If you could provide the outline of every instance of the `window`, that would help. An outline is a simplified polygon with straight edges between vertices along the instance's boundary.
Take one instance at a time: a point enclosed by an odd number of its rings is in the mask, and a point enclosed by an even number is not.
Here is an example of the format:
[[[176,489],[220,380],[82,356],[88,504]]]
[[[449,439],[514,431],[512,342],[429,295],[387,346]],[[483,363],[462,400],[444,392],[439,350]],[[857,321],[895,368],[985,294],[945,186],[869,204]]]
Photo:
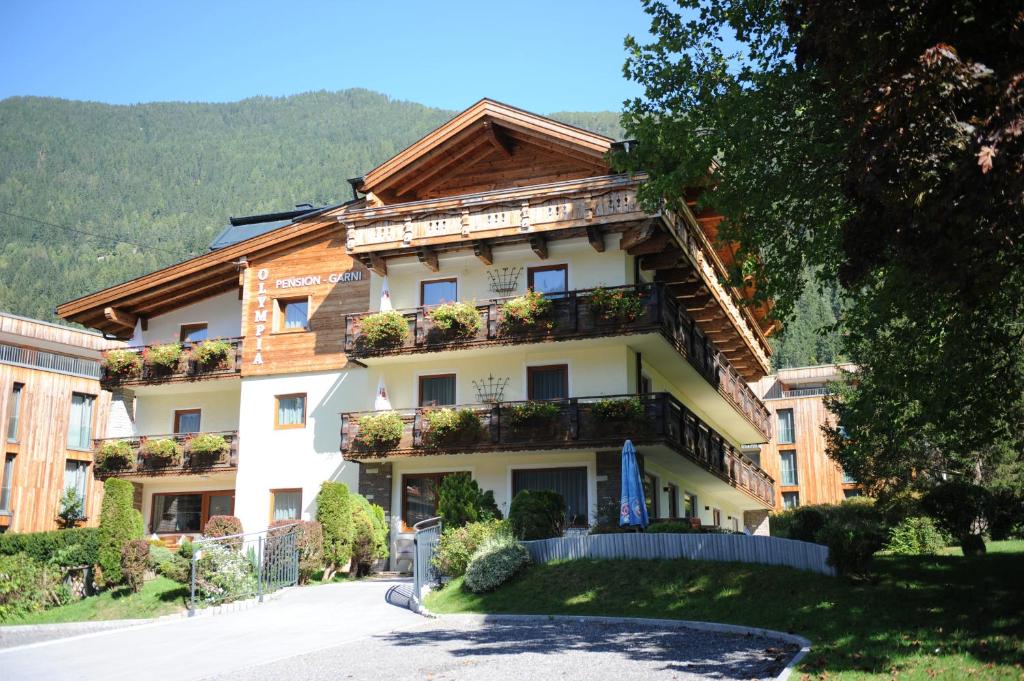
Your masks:
[[[455,405],[455,374],[447,374],[445,375],[423,376],[419,377],[419,406]]]
[[[568,291],[567,270],[567,264],[527,268],[528,287],[534,291],[547,294],[560,293]]]
[[[417,523],[437,516],[437,503],[438,491],[442,480],[453,473],[428,473],[424,474],[402,475],[402,520],[404,525],[410,528]]]
[[[7,437],[7,442],[17,442],[18,440],[21,401],[24,385],[20,383],[13,383],[8,412]]]
[[[160,534],[195,533],[202,532],[209,518],[215,515],[234,515],[234,490],[224,490],[183,494],[173,493],[157,493],[153,495],[153,510],[150,531]]]
[[[16,456],[13,454],[7,454],[4,463],[2,475],[2,487],[0,487],[0,513],[4,513],[9,514],[11,510],[11,497],[14,465]]]
[[[82,510],[79,517],[84,519],[84,514],[85,508],[84,504],[86,497],[89,464],[85,461],[69,460],[66,461],[65,469],[64,490],[73,489],[76,491],[78,498],[82,500]]]
[[[789,510],[799,507],[799,492],[782,492],[782,500],[784,509]]]
[[[95,396],[78,393],[73,393],[70,413],[67,445],[68,449],[89,450],[91,446],[92,414]]]
[[[685,518],[694,518],[698,516],[697,509],[698,509],[697,504],[696,496],[690,493],[683,493],[683,510]]]
[[[678,493],[679,491],[677,486],[671,483],[670,483],[665,486],[665,491],[668,497],[669,515],[668,517],[674,519],[679,517],[678,508]]]
[[[275,397],[276,406],[275,415],[275,429],[304,428],[306,421],[306,394],[290,394],[288,395],[280,395]]]
[[[308,330],[309,299],[305,297],[293,299],[280,299],[276,301],[278,309],[276,331],[280,332],[299,331]]]
[[[208,325],[205,323],[197,323],[195,324],[185,324],[180,326],[180,341],[184,343],[194,343],[208,339]]]
[[[201,409],[188,409],[186,410],[175,410],[174,417],[173,433],[178,434],[196,433],[200,432],[201,420]]]
[[[271,521],[290,520],[301,520],[301,513],[302,493],[301,489],[281,489],[277,490],[271,490]]]
[[[848,499],[862,496],[862,493],[860,489],[844,489],[844,498]]]
[[[721,510],[716,508],[712,509],[713,524],[716,528],[721,526]]]
[[[777,440],[779,444],[795,444],[794,418],[792,409],[785,409],[777,411],[778,436]]]
[[[781,485],[798,485],[796,452],[792,450],[780,451],[780,461]]]
[[[657,478],[653,475],[649,473],[645,473],[643,477],[643,487],[646,505],[649,518],[658,518],[658,491]]]
[[[572,467],[570,468],[523,469],[513,470],[513,498],[520,490],[550,490],[562,495],[566,503],[566,520],[568,525],[576,527],[584,527],[588,525],[589,504],[588,500],[587,471],[586,467]]]
[[[844,470],[842,473],[842,484],[856,484],[857,482],[855,478]]]
[[[432,306],[447,302],[454,302],[458,300],[457,295],[457,280],[453,278],[444,279],[425,281],[421,281],[421,305],[426,306]]]
[[[562,399],[568,397],[568,365],[563,365],[528,367],[528,400],[538,400]]]

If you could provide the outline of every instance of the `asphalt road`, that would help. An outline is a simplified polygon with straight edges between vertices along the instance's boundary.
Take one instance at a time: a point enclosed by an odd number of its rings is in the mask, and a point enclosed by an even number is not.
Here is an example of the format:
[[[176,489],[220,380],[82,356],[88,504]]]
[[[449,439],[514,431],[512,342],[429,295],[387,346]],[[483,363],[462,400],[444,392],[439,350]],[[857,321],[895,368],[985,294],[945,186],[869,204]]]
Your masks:
[[[244,611],[146,625],[0,651],[0,678],[13,680],[118,679],[185,681],[192,679],[272,680],[407,679],[453,680],[552,679],[740,679],[773,678],[797,650],[766,638],[625,623],[544,619],[528,620],[463,616],[426,619],[389,603],[397,590],[408,590],[408,584],[380,581],[320,586],[293,590],[276,601]]]

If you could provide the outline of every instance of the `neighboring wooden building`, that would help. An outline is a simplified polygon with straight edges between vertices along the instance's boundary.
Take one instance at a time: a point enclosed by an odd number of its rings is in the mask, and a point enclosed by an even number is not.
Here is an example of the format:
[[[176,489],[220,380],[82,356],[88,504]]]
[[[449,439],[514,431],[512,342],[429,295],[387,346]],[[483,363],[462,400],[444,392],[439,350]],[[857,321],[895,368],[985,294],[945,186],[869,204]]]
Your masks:
[[[801,505],[837,503],[862,493],[855,481],[844,475],[841,467],[826,455],[826,443],[821,426],[834,424],[834,416],[825,408],[824,399],[830,392],[829,383],[841,380],[841,372],[855,370],[854,365],[827,365],[786,369],[750,384],[771,412],[774,425],[772,440],[760,446],[760,466],[776,480],[776,509],[791,508]]]
[[[0,494],[0,531],[28,532],[56,529],[60,499],[66,487],[74,486],[85,499],[83,524],[95,525],[98,519],[102,489],[94,480],[92,443],[97,434],[106,430],[111,394],[100,388],[101,353],[114,344],[96,333],[0,313],[0,412],[3,416],[3,464]]]

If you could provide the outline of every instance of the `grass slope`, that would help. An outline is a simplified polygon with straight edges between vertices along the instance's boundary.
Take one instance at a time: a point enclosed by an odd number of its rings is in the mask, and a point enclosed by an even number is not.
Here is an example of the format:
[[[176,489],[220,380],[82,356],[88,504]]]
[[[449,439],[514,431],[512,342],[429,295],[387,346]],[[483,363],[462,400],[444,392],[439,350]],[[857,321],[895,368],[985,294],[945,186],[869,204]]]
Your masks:
[[[133,594],[126,588],[115,589],[62,606],[37,613],[23,619],[5,622],[12,625],[151,618],[184,610],[188,592],[187,587],[163,577],[159,577],[146,583],[138,594]]]
[[[497,592],[478,596],[461,589],[461,579],[427,598],[426,607],[437,613],[477,612],[628,616],[712,621],[763,627],[800,634],[813,641],[812,653],[799,666],[804,678],[856,679],[878,677],[906,679],[961,678],[1023,678],[1024,591],[1018,578],[1024,573],[1024,553],[999,552],[1012,547],[992,546],[990,555],[977,559],[949,556],[904,558],[879,557],[873,581],[857,583],[778,567],[693,561],[574,561],[533,566]]]

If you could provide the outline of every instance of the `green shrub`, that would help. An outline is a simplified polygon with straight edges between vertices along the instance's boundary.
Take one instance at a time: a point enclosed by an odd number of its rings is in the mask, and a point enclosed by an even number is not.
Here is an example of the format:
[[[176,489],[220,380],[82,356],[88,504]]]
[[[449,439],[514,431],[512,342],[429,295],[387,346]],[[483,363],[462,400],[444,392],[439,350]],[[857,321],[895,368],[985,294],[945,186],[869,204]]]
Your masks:
[[[222,339],[211,339],[202,342],[196,346],[191,351],[191,356],[201,368],[209,370],[216,367],[227,359],[231,350],[231,344]]]
[[[151,569],[156,570],[160,564],[172,558],[176,554],[168,548],[159,540],[150,539],[146,541],[150,546],[148,560],[148,564]]]
[[[219,515],[209,517],[203,531],[203,536],[211,538],[216,538],[231,537],[231,539],[224,540],[220,543],[236,551],[240,550],[243,543],[243,537],[234,535],[241,535],[243,532],[243,527],[240,519],[234,516]]]
[[[159,466],[172,466],[181,464],[183,456],[183,448],[178,442],[171,438],[159,438],[155,439],[146,439],[140,446],[140,454],[150,465]]]
[[[635,397],[617,398],[604,399],[597,402],[592,407],[594,416],[604,422],[635,422],[643,419],[645,415],[644,405],[640,398]]]
[[[121,557],[122,548],[130,541],[141,538],[143,533],[143,525],[141,513],[133,508],[134,489],[131,483],[117,478],[111,478],[105,481],[98,535],[98,545],[97,562],[100,569],[99,578],[100,585],[115,585],[122,582]]]
[[[425,411],[426,429],[424,435],[428,446],[435,447],[441,447],[461,442],[475,442],[480,436],[483,431],[483,426],[477,413],[471,409],[460,409],[442,408]]]
[[[248,558],[229,548],[215,543],[202,544],[202,552],[196,562],[195,586],[197,600],[227,602],[255,594],[257,585],[257,577]],[[185,575],[176,574],[171,576],[181,566],[164,563],[170,568],[170,572],[164,572],[161,565],[161,572],[175,581],[182,581],[179,577],[184,576],[184,583],[191,581],[187,566]]]
[[[122,379],[133,377],[139,374],[142,366],[142,359],[137,351],[122,349],[114,349],[106,352],[103,361],[103,366],[107,375],[113,378]]]
[[[145,363],[154,368],[165,371],[172,371],[177,369],[183,352],[181,343],[169,343],[171,344],[158,345],[147,348],[143,351],[143,356]]]
[[[551,318],[553,307],[552,300],[541,293],[530,290],[526,294],[506,301],[502,306],[500,311],[501,315],[500,329],[502,333],[508,333],[512,334],[530,331],[549,331],[553,325]]]
[[[188,448],[193,464],[197,460],[215,460],[228,453],[230,449],[230,445],[224,436],[210,433],[204,433],[191,436],[188,442]]]
[[[84,516],[85,504],[85,500],[75,487],[68,487],[64,489],[58,503],[58,517],[61,527],[65,529],[74,528],[77,524]]]
[[[831,507],[835,510],[826,516],[824,525],[817,535],[816,539],[817,543],[824,544],[829,548],[829,562],[841,575],[854,576],[868,574],[874,554],[883,547],[886,540],[886,532],[878,512],[873,506],[870,500],[862,501],[850,500]]]
[[[523,540],[539,540],[561,536],[565,526],[565,501],[562,495],[552,491],[542,490],[522,490],[513,498],[509,511],[508,522],[514,536]]]
[[[136,455],[135,450],[131,442],[127,440],[109,440],[102,443],[96,454],[96,463],[103,471],[116,471],[131,467],[136,463]]]
[[[360,323],[360,340],[367,348],[379,350],[392,348],[401,345],[407,339],[409,332],[408,322],[402,313],[395,311],[385,311],[363,317]]]
[[[481,328],[481,317],[475,306],[464,302],[438,304],[428,313],[434,327],[447,339],[466,339],[474,337]]]
[[[24,553],[0,556],[0,622],[6,622],[47,608],[65,603],[70,600],[70,592],[61,583],[61,575],[59,570],[34,560]]]
[[[701,530],[694,528],[689,521],[683,520],[673,520],[673,521],[653,523],[644,530],[647,533],[678,533],[683,534],[696,533],[700,533]]]
[[[190,560],[178,554],[174,554],[157,564],[157,572],[161,575],[167,578],[182,584],[190,584],[191,566]]]
[[[121,572],[124,580],[132,592],[136,593],[142,589],[148,565],[150,546],[148,542],[142,539],[136,539],[128,542],[123,546],[121,556]]]
[[[500,519],[483,522],[473,522],[460,527],[445,527],[432,559],[432,565],[441,573],[452,578],[462,576],[465,572],[472,556],[486,540],[501,535],[511,536],[508,524]]]
[[[383,411],[361,416],[358,421],[359,431],[355,442],[367,448],[380,450],[393,448],[400,442],[404,429],[404,423],[400,415],[393,411]]]
[[[503,520],[503,515],[494,498],[494,494],[492,490],[481,491],[476,503],[478,519],[482,522],[494,520]]]
[[[347,486],[341,482],[324,481],[316,498],[316,519],[322,525],[325,566],[324,580],[330,580],[336,572],[350,562],[352,556],[353,532],[352,504]]]
[[[515,576],[529,561],[529,555],[525,547],[513,538],[506,535],[499,535],[486,540],[473,555],[465,571],[464,585],[472,592],[479,593],[491,591]]]
[[[776,530],[773,534],[787,537],[791,539],[813,543],[817,541],[817,537],[824,526],[826,521],[826,514],[831,512],[833,507],[818,505],[801,507],[780,513],[773,517],[770,522],[770,526]]]
[[[1024,490],[1004,488],[993,490],[990,495],[989,504],[986,512],[990,534],[993,540],[1004,540],[1014,537],[1024,536]]]
[[[374,562],[388,556],[388,530],[383,509],[370,503],[366,498],[358,494],[350,494],[353,529],[352,562],[353,569],[351,573],[358,576],[368,574]]]
[[[24,552],[32,559],[40,563],[57,565],[65,567],[93,564],[98,561],[99,534],[98,528],[75,528],[54,531],[30,533],[8,533],[0,534],[0,555],[12,555]]]
[[[553,422],[561,415],[561,408],[557,403],[540,401],[518,402],[504,410],[506,418],[510,426],[514,427],[533,426]]]
[[[927,492],[922,500],[922,507],[937,523],[939,527],[957,540],[966,551],[965,541],[975,548],[979,544],[970,537],[980,534],[985,527],[986,513],[991,503],[991,496],[988,490],[981,486],[964,480],[954,479],[940,484]]]
[[[324,551],[323,532],[320,523],[316,521],[292,520],[280,520],[272,522],[268,534],[267,545],[269,549],[273,541],[291,532],[296,532],[296,547],[299,553],[299,584],[306,584],[312,576],[322,571],[324,567]]]
[[[460,527],[468,523],[477,521],[479,516],[477,505],[481,492],[478,484],[469,473],[455,473],[444,476],[439,487],[437,507],[439,516],[443,519],[444,525],[448,527]]]
[[[623,289],[609,290],[600,286],[592,291],[590,297],[590,306],[597,318],[607,321],[622,322],[634,321],[642,315],[644,310],[644,304],[641,294],[633,289]]]
[[[935,555],[945,546],[945,539],[930,517],[910,517],[889,530],[889,538],[885,550],[897,555]]]

